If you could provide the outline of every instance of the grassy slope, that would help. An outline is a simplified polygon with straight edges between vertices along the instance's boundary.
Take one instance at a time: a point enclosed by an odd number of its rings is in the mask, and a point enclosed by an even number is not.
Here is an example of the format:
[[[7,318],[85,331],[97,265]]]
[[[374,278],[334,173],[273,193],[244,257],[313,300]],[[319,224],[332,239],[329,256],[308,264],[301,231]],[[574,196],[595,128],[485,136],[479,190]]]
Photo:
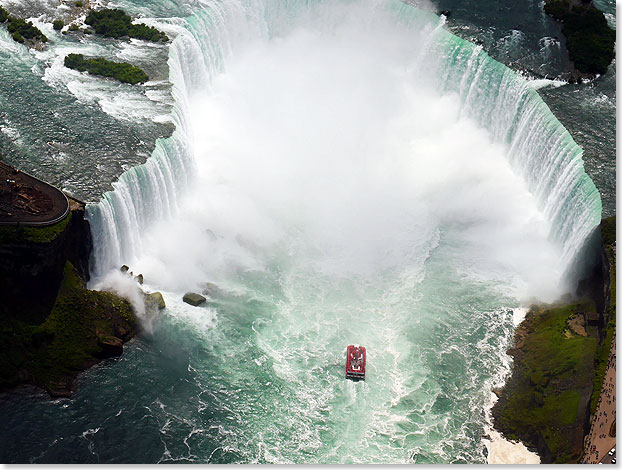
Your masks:
[[[40,325],[27,325],[19,322],[3,323],[0,327],[0,387],[4,387],[28,380],[52,390],[61,384],[69,385],[76,373],[97,362],[101,349],[98,343],[98,336],[123,336],[127,339],[134,334],[136,327],[136,320],[128,302],[110,293],[88,290],[72,265],[68,261],[65,267],[63,281],[55,304],[48,318]]]
[[[594,359],[598,341],[594,338],[579,336],[569,331],[566,321],[574,314],[594,308],[588,301],[575,304],[543,309],[533,308],[522,325],[525,333],[522,347],[514,352],[515,368],[495,413],[497,424],[508,438],[522,441],[532,447],[540,447],[538,440],[542,438],[556,463],[577,462],[582,450],[582,425],[584,417],[578,414],[581,397],[591,390]]]

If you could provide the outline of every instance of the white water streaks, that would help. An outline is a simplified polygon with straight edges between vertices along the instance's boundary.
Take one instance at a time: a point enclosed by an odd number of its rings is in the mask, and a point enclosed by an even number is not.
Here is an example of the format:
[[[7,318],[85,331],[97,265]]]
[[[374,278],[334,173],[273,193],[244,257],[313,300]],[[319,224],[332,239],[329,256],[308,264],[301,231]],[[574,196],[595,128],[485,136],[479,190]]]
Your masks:
[[[209,348],[209,362],[192,365],[207,395],[215,385],[223,392],[212,405],[232,419],[222,422],[221,445],[240,461],[287,462],[483,462],[486,405],[493,381],[506,369],[501,361],[514,324],[499,308],[530,297],[552,300],[565,290],[563,272],[600,217],[600,198],[582,168],[581,151],[526,82],[470,44],[445,33],[437,18],[396,2],[337,2],[313,4],[298,2],[214,2],[192,17],[172,46],[170,60],[177,129],[171,138],[160,142],[149,162],[125,173],[98,205],[88,206],[95,244],[95,278],[101,278],[125,263],[144,275],[150,285],[179,297],[211,280],[230,293],[202,309],[218,322],[195,325]],[[339,352],[350,342],[369,347],[369,381],[358,385],[342,382]],[[168,316],[193,328],[193,316],[173,302]]]

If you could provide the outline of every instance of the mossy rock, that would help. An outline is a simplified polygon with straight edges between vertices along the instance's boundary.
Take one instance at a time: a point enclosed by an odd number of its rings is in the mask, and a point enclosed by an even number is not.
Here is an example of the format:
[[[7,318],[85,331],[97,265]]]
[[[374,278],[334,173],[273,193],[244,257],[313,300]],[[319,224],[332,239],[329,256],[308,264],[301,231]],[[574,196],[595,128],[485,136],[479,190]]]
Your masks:
[[[163,296],[160,292],[152,292],[154,293],[145,294],[145,305],[147,309],[156,309],[161,310],[165,308],[166,306]]]
[[[30,381],[45,387],[52,396],[66,396],[70,391],[71,383],[78,372],[92,366],[103,358],[118,355],[122,352],[123,341],[135,335],[139,326],[129,302],[111,293],[88,290],[72,264],[67,262],[64,269],[63,280],[55,303],[48,317],[39,325],[28,325],[16,321],[0,323],[0,387],[4,388],[23,381],[25,376]]]

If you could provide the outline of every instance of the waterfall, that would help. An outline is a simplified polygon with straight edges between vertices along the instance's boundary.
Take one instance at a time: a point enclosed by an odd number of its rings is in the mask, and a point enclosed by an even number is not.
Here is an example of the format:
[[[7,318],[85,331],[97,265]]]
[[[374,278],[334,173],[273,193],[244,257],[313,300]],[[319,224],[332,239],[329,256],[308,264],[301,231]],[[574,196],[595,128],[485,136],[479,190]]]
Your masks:
[[[600,195],[593,182],[585,172],[582,157],[583,151],[574,141],[569,133],[556,118],[534,89],[529,86],[529,82],[510,69],[488,56],[481,48],[443,31],[437,43],[442,49],[441,67],[446,73],[441,85],[444,91],[458,93],[462,104],[462,112],[488,130],[494,142],[505,144],[509,147],[508,157],[515,171],[525,179],[529,191],[536,196],[539,207],[551,224],[550,238],[562,247],[563,259],[570,263],[596,225],[600,223],[602,207]]]
[[[601,201],[597,189],[584,170],[581,149],[525,79],[488,56],[482,49],[445,31],[438,17],[394,0],[389,2],[376,2],[376,7],[393,10],[397,19],[427,33],[424,44],[418,48],[421,62],[434,67],[435,84],[443,93],[457,93],[462,104],[461,112],[487,129],[493,142],[503,144],[509,149],[506,153],[515,171],[521,175],[551,225],[550,239],[560,246],[568,265],[601,219]],[[147,162],[124,173],[99,203],[89,205],[87,211],[93,233],[94,249],[92,267],[94,278],[130,261],[141,252],[141,234],[155,221],[168,219],[176,213],[181,195],[192,179],[194,164],[192,137],[194,131],[186,120],[188,104],[194,90],[207,87],[213,78],[224,70],[227,57],[234,52],[237,45],[254,37],[270,37],[281,34],[296,17],[312,12],[310,2],[286,0],[278,1],[239,0],[225,4],[211,2],[201,11],[186,19],[185,27],[176,38],[170,48],[169,65],[175,103],[173,118],[176,128],[172,136],[158,141],[155,150]]]

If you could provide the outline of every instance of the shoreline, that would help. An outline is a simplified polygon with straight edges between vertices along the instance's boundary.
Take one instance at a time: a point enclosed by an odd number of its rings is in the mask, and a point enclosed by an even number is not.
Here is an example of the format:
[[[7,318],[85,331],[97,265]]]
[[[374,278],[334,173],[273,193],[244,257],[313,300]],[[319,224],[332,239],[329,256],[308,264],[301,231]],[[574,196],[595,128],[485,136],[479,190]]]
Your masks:
[[[485,445],[488,453],[486,463],[491,465],[502,464],[537,464],[541,463],[540,457],[533,449],[529,449],[523,442],[508,440],[495,428],[492,411],[499,398],[497,393],[504,388],[511,375],[513,363],[512,357],[505,350],[501,353],[506,357],[508,370],[500,377],[501,381],[500,385],[492,388],[485,410],[487,426],[485,428],[486,435],[483,439]],[[508,347],[512,344],[513,337],[518,327],[527,315],[529,308],[523,307],[508,309],[512,311],[512,321],[514,328]]]
[[[510,372],[502,388],[494,391],[498,398],[492,408],[493,437],[497,435],[507,442],[504,449],[509,449],[508,444],[535,450],[542,463],[579,463],[590,450],[590,425],[595,426],[594,401],[600,402],[601,395],[600,372],[605,376],[609,403],[611,407],[611,387],[615,388],[615,375],[611,376],[610,342],[612,333],[615,340],[615,299],[615,266],[615,216],[601,222],[599,228],[603,241],[601,245],[604,266],[611,274],[600,279],[597,269],[578,285],[590,299],[566,301],[550,305],[532,306],[515,330],[511,346],[507,353],[513,358]],[[601,355],[605,347],[607,368],[603,370]],[[598,300],[598,286],[604,296],[604,302]],[[603,424],[599,424],[597,435],[601,435]],[[591,288],[585,289],[585,284],[591,284]],[[611,348],[615,355],[615,342]],[[499,462],[505,458],[502,453]],[[600,449],[600,459],[604,455]],[[609,444],[600,444],[604,448]]]

